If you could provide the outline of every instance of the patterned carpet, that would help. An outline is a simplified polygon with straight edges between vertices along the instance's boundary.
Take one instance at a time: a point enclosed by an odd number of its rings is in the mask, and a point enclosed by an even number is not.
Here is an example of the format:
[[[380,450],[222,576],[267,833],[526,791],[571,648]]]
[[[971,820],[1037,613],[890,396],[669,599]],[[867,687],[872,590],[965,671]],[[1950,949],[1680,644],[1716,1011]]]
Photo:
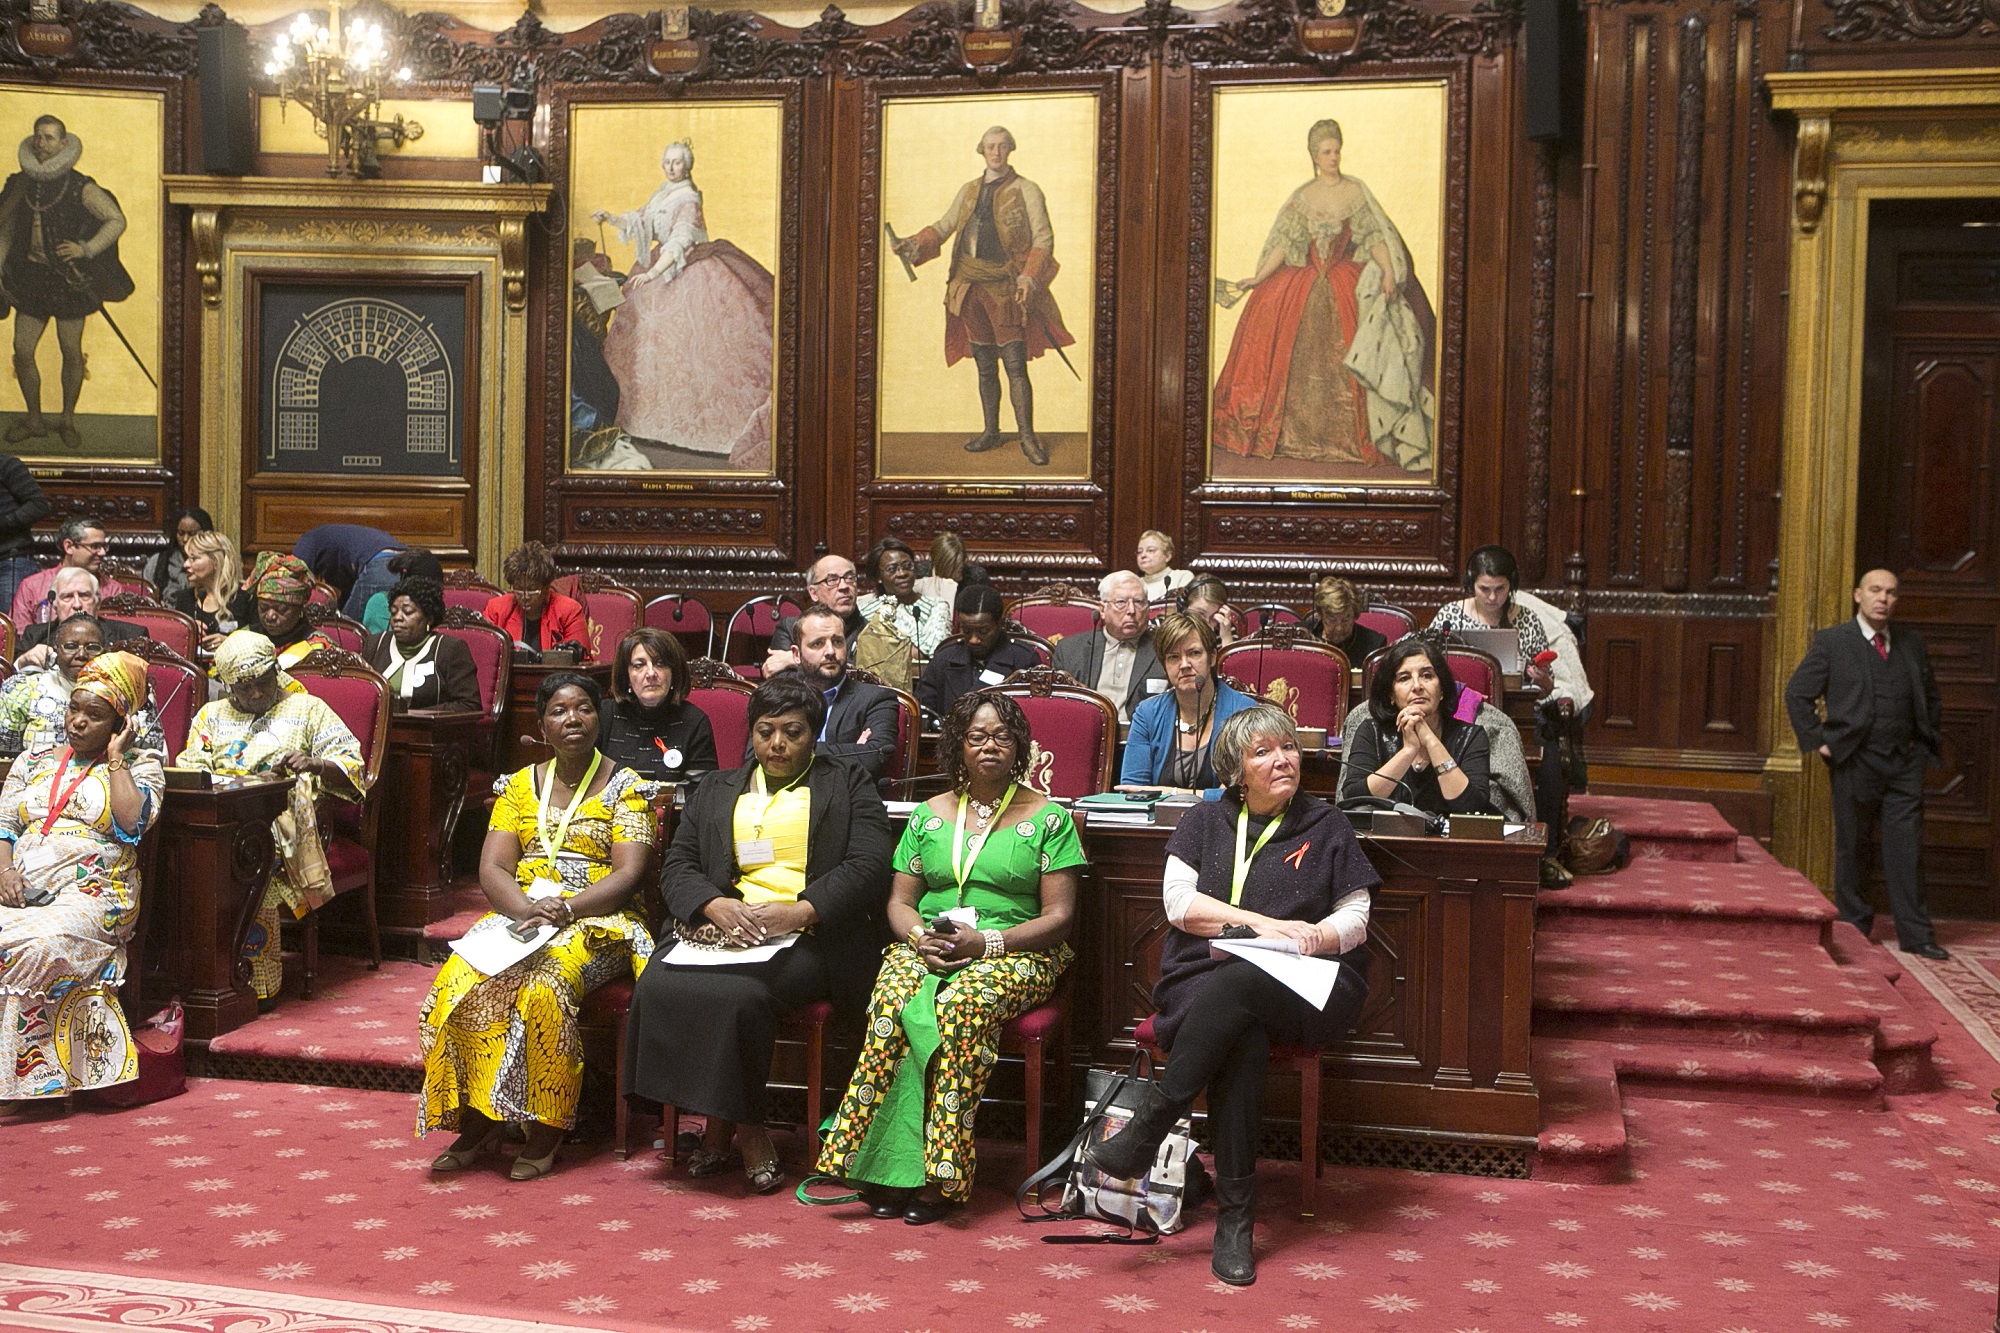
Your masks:
[[[1948,962],[1935,963],[1900,953],[1896,954],[1902,964],[1974,1038],[1988,1054],[2000,1061],[2000,924],[1979,922],[1941,922],[1938,926],[1939,940],[1953,956]]]

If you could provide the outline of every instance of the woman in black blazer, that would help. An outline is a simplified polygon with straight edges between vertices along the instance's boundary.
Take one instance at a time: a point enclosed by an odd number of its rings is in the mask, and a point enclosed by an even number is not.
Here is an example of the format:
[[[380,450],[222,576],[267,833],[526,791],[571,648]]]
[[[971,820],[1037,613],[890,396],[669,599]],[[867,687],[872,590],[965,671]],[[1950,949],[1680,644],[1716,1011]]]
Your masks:
[[[368,638],[364,651],[365,660],[388,679],[399,708],[449,708],[479,710],[482,704],[476,669],[469,647],[456,638],[434,629],[445,617],[442,585],[430,579],[406,578],[389,591],[390,630]]]
[[[706,1116],[707,1132],[689,1167],[692,1176],[712,1176],[741,1161],[752,1189],[768,1194],[784,1181],[776,1148],[764,1126],[766,1087],[779,1019],[802,1005],[829,999],[842,1012],[863,1012],[887,938],[885,922],[892,844],[887,815],[872,778],[855,763],[813,753],[826,708],[821,693],[788,672],[763,683],[749,701],[748,716],[754,763],[709,774],[696,788],[665,856],[661,890],[678,943],[663,940],[633,988],[626,1053],[629,1089],[636,1096]],[[676,962],[674,951],[748,949],[787,939],[792,942],[761,961],[703,966]]]

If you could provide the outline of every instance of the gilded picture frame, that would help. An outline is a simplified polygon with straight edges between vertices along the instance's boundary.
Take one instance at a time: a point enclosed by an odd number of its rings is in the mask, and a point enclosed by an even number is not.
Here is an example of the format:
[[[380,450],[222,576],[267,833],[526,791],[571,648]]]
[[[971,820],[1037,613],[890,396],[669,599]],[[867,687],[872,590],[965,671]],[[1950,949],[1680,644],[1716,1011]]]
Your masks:
[[[589,476],[685,476],[718,480],[775,478],[790,415],[784,394],[784,303],[794,275],[786,271],[788,99],[774,95],[673,101],[576,100],[568,103],[567,278],[563,472]]]
[[[80,82],[61,86],[0,85],[0,125],[18,126],[21,136],[0,188],[0,334],[11,354],[0,381],[0,446],[33,465],[159,467],[163,450],[162,382],[166,377],[163,337],[167,237],[163,178],[169,96],[163,91],[93,86]],[[23,382],[19,353],[30,350],[33,369]]]
[[[1211,89],[1212,152],[1206,261],[1205,478],[1214,485],[1425,488],[1442,484],[1447,289],[1453,268],[1448,150],[1454,91],[1447,77],[1215,85]]]

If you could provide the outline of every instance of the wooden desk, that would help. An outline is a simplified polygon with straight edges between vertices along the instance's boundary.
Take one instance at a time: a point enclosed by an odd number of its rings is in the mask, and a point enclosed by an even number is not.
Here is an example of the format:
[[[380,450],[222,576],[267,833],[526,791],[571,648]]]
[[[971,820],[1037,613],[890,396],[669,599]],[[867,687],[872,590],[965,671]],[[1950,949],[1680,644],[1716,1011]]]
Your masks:
[[[393,714],[379,800],[377,907],[384,934],[420,935],[423,926],[450,916],[453,875],[451,860],[452,837],[465,801],[468,770],[477,752],[482,715],[476,710],[418,709]]]
[[[1529,1066],[1534,917],[1542,834],[1539,826],[1503,842],[1417,838],[1362,838],[1382,879],[1371,910],[1370,995],[1353,1036],[1327,1053],[1322,1103],[1326,1120],[1361,1132],[1526,1150],[1540,1129],[1539,1098]],[[1159,894],[1167,829],[1082,830],[1091,864],[1079,917],[1073,1053],[1079,1064],[1122,1064],[1131,1055],[1134,1028],[1148,1013],[1167,924]],[[1274,1076],[1267,1101],[1274,1118],[1297,1114],[1296,1080]]]
[[[269,823],[285,806],[291,783],[288,779],[221,780],[211,789],[167,791],[157,831],[161,842],[156,876],[142,887],[147,936],[142,994],[149,1011],[178,993],[186,1009],[186,1036],[205,1041],[244,1024],[257,1015],[244,945],[276,858]]]
[[[498,725],[496,749],[500,773],[509,773],[550,757],[548,749],[540,745],[522,745],[521,736],[540,737],[540,728],[534,705],[536,695],[544,679],[553,672],[562,671],[581,673],[593,677],[604,687],[608,708],[611,665],[555,666],[517,662],[513,665],[509,700]]]

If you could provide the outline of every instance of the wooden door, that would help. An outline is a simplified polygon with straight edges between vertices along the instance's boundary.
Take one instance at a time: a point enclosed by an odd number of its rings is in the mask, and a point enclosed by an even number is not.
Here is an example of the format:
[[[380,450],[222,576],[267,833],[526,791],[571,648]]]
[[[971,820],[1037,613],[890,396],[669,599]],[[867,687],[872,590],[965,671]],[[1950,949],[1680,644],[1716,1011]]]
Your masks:
[[[1995,747],[2000,740],[2000,553],[1994,548],[2000,508],[2000,402],[2000,199],[1877,201],[1870,218],[1856,555],[1857,568],[1887,567],[1897,572],[1902,588],[1895,619],[1922,630],[1943,697],[1943,765],[1929,775],[1924,856],[1931,909],[1940,916],[2000,917],[2000,788],[1993,779]]]

